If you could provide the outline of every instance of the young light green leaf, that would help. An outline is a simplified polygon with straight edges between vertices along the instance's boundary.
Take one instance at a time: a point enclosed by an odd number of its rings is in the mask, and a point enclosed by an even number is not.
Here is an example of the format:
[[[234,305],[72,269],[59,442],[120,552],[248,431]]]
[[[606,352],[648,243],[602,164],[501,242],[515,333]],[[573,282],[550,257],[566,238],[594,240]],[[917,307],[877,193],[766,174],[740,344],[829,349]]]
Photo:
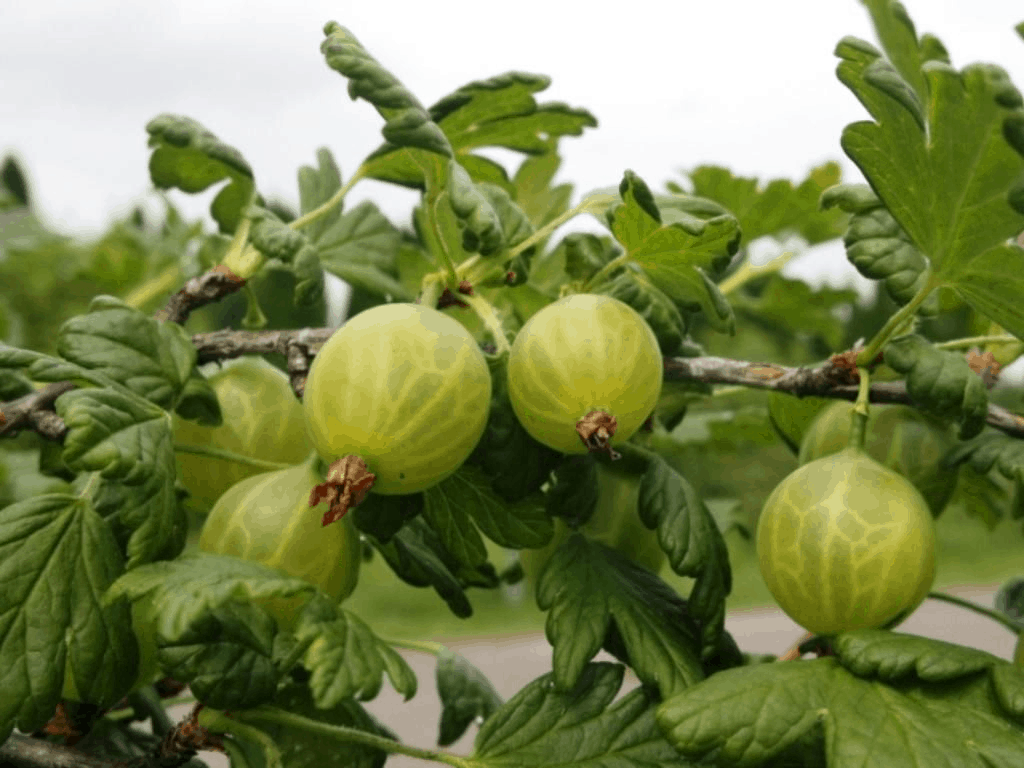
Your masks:
[[[294,295],[295,303],[301,305],[312,304],[323,296],[323,271],[321,267],[319,253],[305,234],[294,230],[285,225],[271,212],[265,208],[254,205],[247,209],[246,216],[251,219],[252,224],[249,235],[251,244],[261,253],[269,259],[276,259],[291,266],[297,279]]]
[[[765,235],[780,237],[789,232],[796,232],[811,244],[839,237],[842,233],[843,215],[837,211],[821,212],[817,201],[824,190],[840,182],[841,172],[838,164],[831,162],[813,169],[805,180],[796,186],[787,179],[773,179],[762,186],[757,178],[734,176],[728,169],[717,166],[699,166],[688,174],[693,186],[693,194],[716,201],[722,205],[737,218],[745,241],[751,242]],[[669,183],[669,189],[678,193],[684,192],[680,186]]]
[[[113,297],[100,295],[92,301],[87,314],[75,316],[62,326],[57,342],[57,353],[67,360],[107,376],[165,410],[175,407],[195,369],[196,355],[189,338],[179,324],[159,322]]]
[[[371,629],[355,615],[331,603],[321,595],[303,611],[295,631],[296,639],[306,648],[302,658],[303,664],[310,673],[309,687],[316,705],[323,709],[333,708],[346,699],[357,698],[364,701],[375,698],[379,692],[386,674],[392,685],[407,700],[416,694],[417,682],[415,674],[401,656],[373,633]]]
[[[371,56],[348,29],[332,21],[324,26],[325,39],[321,45],[321,51],[329,67],[348,79],[348,93],[352,99],[362,98],[372,104],[386,121],[382,134],[392,148],[419,149],[446,157],[452,157],[452,149],[447,139],[417,99],[396,78]]]
[[[323,268],[354,286],[381,297],[389,296],[395,301],[412,301],[413,295],[397,280],[398,268],[397,257],[403,236],[371,201],[364,201],[343,215],[337,216],[331,226],[322,232],[317,245]]]
[[[300,214],[305,215],[327,202],[336,193],[340,190],[342,182],[339,169],[329,149],[323,147],[317,150],[317,167],[301,166],[298,172]],[[339,203],[324,215],[304,227],[303,232],[311,241],[318,244],[321,237],[338,220],[342,212],[342,204]]]
[[[6,739],[14,726],[27,733],[38,729],[51,717],[62,692],[67,664],[81,696],[100,707],[110,707],[126,693],[134,682],[138,661],[137,645],[131,631],[131,618],[125,606],[106,606],[100,602],[106,589],[123,570],[123,557],[105,521],[93,510],[88,497],[46,493],[3,508],[0,512],[0,612],[0,720],[0,739]]]
[[[624,667],[616,664],[592,663],[583,668],[573,689],[562,692],[555,687],[552,674],[546,674],[527,685],[484,723],[477,737],[472,762],[482,768],[539,768],[552,765],[553,757],[563,768],[595,768],[600,765],[626,768],[685,768],[691,764],[671,747],[659,730],[654,719],[655,699],[641,687],[612,703],[622,684]]]
[[[732,580],[726,545],[721,533],[706,506],[689,483],[660,456],[631,445],[623,445],[623,459],[644,469],[639,492],[639,515],[648,528],[657,528],[659,541],[674,572],[696,580],[688,599],[687,612],[701,625],[701,656],[706,657],[714,652],[724,627],[725,599],[731,590]]]
[[[888,684],[858,678],[833,658],[757,665],[725,670],[688,689],[659,707],[656,720],[671,743],[685,756],[696,761],[713,754],[717,762],[755,767],[784,764],[793,759],[822,761],[832,768],[859,768],[883,757],[887,768],[919,768],[924,765],[954,765],[975,768],[1018,765],[1024,746],[1024,734],[1014,719],[1018,714],[999,710],[987,689],[1000,677],[999,691],[1011,695],[1016,682],[1007,673],[1023,674],[993,657],[999,672],[992,671],[993,683],[979,675],[933,685],[910,680]],[[921,638],[922,642],[951,647]]]
[[[686,603],[655,575],[609,547],[588,540],[579,534],[573,534],[557,548],[540,577],[537,587],[537,602],[541,610],[549,611],[545,632],[553,647],[553,675],[559,690],[566,691],[576,686],[587,664],[606,642],[614,621],[615,637],[641,681],[657,687],[664,698],[704,678],[699,659],[699,628],[689,614]]]
[[[567,135],[580,136],[585,128],[596,126],[597,121],[589,112],[560,103],[537,104],[533,94],[549,87],[550,79],[544,76],[517,72],[511,72],[486,80],[469,83],[443,98],[429,109],[430,117],[443,133],[458,161],[475,181],[497,184],[512,195],[514,189],[504,168],[473,151],[485,147],[500,147],[539,156],[555,149],[558,139]],[[422,189],[425,175],[410,154],[385,145],[373,153],[363,166],[369,177]]]
[[[706,273],[706,269],[721,270],[739,247],[740,231],[736,219],[727,214],[704,220],[692,215],[664,226],[653,195],[643,181],[631,171],[627,171],[619,188],[623,203],[609,209],[607,216],[612,233],[625,250],[630,260],[640,265],[649,279],[660,289],[687,310],[702,310],[710,323],[716,330],[732,333],[734,329],[734,317],[727,301]]]
[[[898,303],[906,304],[922,289],[928,277],[928,262],[868,185],[845,184],[830,188],[821,195],[821,206],[826,209],[836,207],[852,214],[844,239],[848,259],[861,274],[870,279],[883,281],[888,294]],[[936,295],[929,308],[930,313],[934,314],[938,308]]]
[[[910,334],[892,340],[884,349],[884,362],[898,372],[905,375],[908,393],[922,408],[938,416],[955,416],[960,426],[960,439],[967,439],[977,435],[984,429],[988,407],[988,392],[982,380],[970,367],[962,355],[938,349],[921,336]]]
[[[442,708],[439,730],[438,745],[447,746],[459,739],[471,723],[478,719],[483,722],[502,706],[503,701],[485,675],[462,656],[445,649],[438,657],[436,669],[436,684]]]
[[[913,243],[930,261],[934,283],[956,289],[968,302],[1013,333],[1024,336],[1024,313],[1018,299],[1024,289],[1024,249],[1005,244],[1024,228],[1024,101],[1004,70],[994,65],[974,64],[959,72],[938,59],[927,62],[921,71],[927,84],[925,99],[872,45],[848,36],[840,42],[835,52],[842,60],[837,69],[838,78],[851,89],[875,119],[846,126],[841,143]]]
[[[513,198],[535,228],[540,228],[556,218],[568,209],[573,187],[569,183],[552,186],[552,182],[562,160],[554,150],[542,154],[529,156],[520,164],[512,181],[514,187]],[[538,250],[543,251],[543,243],[538,243]]]
[[[228,181],[213,200],[210,210],[222,233],[230,234],[235,231],[242,218],[243,212],[255,197],[255,185],[252,169],[238,150],[220,141],[217,137],[191,118],[163,113],[145,126],[149,136],[149,146],[154,149],[149,162],[150,177],[158,189],[176,188],[190,194],[200,193],[219,181]]]
[[[276,631],[274,619],[260,606],[250,603],[225,602],[198,615],[171,639],[157,631],[158,658],[162,669],[175,679],[187,682],[194,695],[205,704],[216,709],[246,709],[266,703],[273,698],[283,673],[276,664],[274,650]]]

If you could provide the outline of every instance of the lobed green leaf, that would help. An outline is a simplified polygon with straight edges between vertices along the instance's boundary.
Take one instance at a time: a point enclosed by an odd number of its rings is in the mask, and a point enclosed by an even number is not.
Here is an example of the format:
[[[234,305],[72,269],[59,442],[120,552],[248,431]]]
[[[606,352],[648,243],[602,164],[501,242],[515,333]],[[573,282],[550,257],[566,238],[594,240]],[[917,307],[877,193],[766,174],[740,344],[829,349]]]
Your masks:
[[[976,476],[982,479],[994,470],[1011,483],[1013,493],[1008,505],[1013,518],[1024,517],[1024,444],[1021,440],[1010,437],[1000,432],[991,429],[955,447],[946,456],[943,462],[950,466],[967,464]]]
[[[988,392],[980,376],[971,369],[962,355],[938,349],[921,336],[911,334],[894,339],[884,349],[884,362],[898,372],[905,375],[908,394],[921,408],[937,416],[944,417],[952,415],[959,422],[961,439],[971,438],[979,434],[985,426],[988,408]]]
[[[456,741],[463,735],[470,724],[478,720],[482,723],[503,705],[503,701],[486,676],[462,656],[446,649],[438,655],[436,670],[436,684],[442,707],[439,729],[438,744],[446,747]]]
[[[233,233],[241,221],[245,209],[255,198],[255,185],[252,169],[238,150],[224,143],[195,120],[183,116],[164,114],[152,119],[146,126],[150,147],[154,148],[149,163],[150,176],[157,189],[176,188],[191,194],[200,193],[219,181],[228,182],[218,193],[211,204],[211,213],[222,233]]]
[[[323,294],[323,272],[318,251],[305,234],[289,228],[270,211],[254,204],[247,209],[246,216],[253,222],[249,233],[250,243],[264,256],[288,264],[295,273],[296,281],[294,296],[295,304],[308,305],[321,299]]]
[[[298,172],[298,179],[300,214],[305,215],[318,208],[329,200],[341,189],[342,183],[340,171],[329,149],[322,147],[316,153],[317,167],[301,166]],[[322,235],[335,224],[341,215],[343,206],[339,203],[314,221],[306,225],[303,229],[304,234],[313,242],[318,244]]]
[[[635,689],[613,703],[623,681],[623,666],[606,663],[590,663],[582,670],[575,685],[565,692],[556,688],[552,674],[546,674],[527,685],[484,723],[477,737],[472,762],[482,768],[550,766],[554,755],[563,766],[621,766],[625,768],[648,768],[652,766],[682,768],[691,765],[666,742],[654,721],[654,700],[645,689]]]

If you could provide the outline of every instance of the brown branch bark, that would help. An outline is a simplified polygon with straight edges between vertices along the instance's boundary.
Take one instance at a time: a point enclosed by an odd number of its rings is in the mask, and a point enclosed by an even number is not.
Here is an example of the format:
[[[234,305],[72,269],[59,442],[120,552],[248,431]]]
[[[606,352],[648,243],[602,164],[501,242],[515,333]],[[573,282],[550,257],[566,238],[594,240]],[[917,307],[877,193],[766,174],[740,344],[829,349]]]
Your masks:
[[[217,265],[208,271],[189,280],[184,287],[170,298],[165,306],[154,314],[157,320],[183,324],[193,310],[218,300],[241,289],[246,281],[231,272],[221,265]]]
[[[800,397],[813,396],[853,401],[857,398],[858,386],[854,374],[841,353],[819,367],[792,367],[709,356],[664,359],[664,377],[666,381],[685,381],[724,385],[735,385],[784,392]],[[293,390],[301,398],[310,362],[335,329],[326,328],[265,331],[225,330],[191,336],[200,363],[229,359],[247,355],[281,354],[286,357]],[[65,382],[51,385],[11,403],[0,405],[0,415],[7,423],[0,423],[0,437],[28,427],[49,439],[60,441],[67,432],[63,422],[52,411],[53,400],[74,386]],[[870,386],[870,401],[875,403],[915,405],[902,382],[877,382]],[[1024,418],[994,404],[989,404],[987,424],[1012,436],[1024,438]]]

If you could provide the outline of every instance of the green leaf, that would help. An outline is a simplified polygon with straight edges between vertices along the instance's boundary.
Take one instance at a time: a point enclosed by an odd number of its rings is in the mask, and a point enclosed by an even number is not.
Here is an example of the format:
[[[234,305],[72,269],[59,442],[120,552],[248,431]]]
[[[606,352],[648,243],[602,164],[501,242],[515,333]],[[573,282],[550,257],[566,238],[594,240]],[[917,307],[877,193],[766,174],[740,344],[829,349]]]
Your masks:
[[[328,709],[336,706],[346,699],[357,698],[364,701],[374,699],[379,693],[385,673],[392,685],[407,700],[415,695],[417,687],[415,674],[401,656],[373,633],[371,629],[355,615],[331,603],[321,595],[308,605],[301,616],[296,631],[297,640],[306,647],[301,662],[310,671],[309,687],[317,708]]]
[[[1006,483],[998,483],[991,473],[987,474],[978,472],[968,462],[960,465],[956,489],[950,503],[961,505],[966,515],[981,520],[991,532],[996,528],[1011,505],[1012,499],[1008,498],[1011,494],[1007,492]],[[950,460],[948,454],[944,461]]]
[[[359,530],[373,537],[382,544],[386,544],[408,521],[421,514],[424,508],[425,500],[423,492],[409,495],[387,496],[372,493],[349,513],[354,515],[353,521]]]
[[[319,254],[306,235],[290,228],[279,220],[271,211],[253,204],[246,211],[246,215],[252,222],[249,236],[251,245],[269,259],[275,259],[288,264],[295,273],[296,281],[294,296],[295,304],[310,305],[323,297],[323,271],[321,267]]]
[[[1003,584],[998,591],[995,598],[995,608],[1009,618],[1024,625],[1024,578],[1015,577]]]
[[[269,735],[280,750],[283,765],[289,768],[322,768],[338,761],[339,753],[343,751],[347,768],[383,768],[388,753],[371,747],[350,743],[344,744],[311,731],[268,721],[262,721],[260,727]],[[381,724],[356,701],[345,699],[329,709],[316,706],[307,685],[290,684],[278,691],[271,705],[311,720],[333,726],[352,728],[396,741],[397,736]]]
[[[938,349],[921,336],[911,334],[894,339],[884,349],[884,362],[898,372],[905,375],[907,390],[912,399],[925,410],[939,417],[953,416],[960,425],[959,438],[966,439],[978,435],[985,426],[988,406],[987,390],[981,378],[969,366],[962,354]]]
[[[655,702],[650,693],[641,688],[632,691],[613,703],[623,681],[623,666],[606,663],[592,663],[585,666],[572,690],[562,692],[555,687],[552,673],[532,681],[489,718],[478,733],[472,762],[482,768],[523,768],[551,766],[553,758],[566,767],[614,766],[624,768],[686,768],[690,764],[667,743],[654,721]]]
[[[848,260],[865,277],[875,280],[882,280],[890,297],[900,304],[906,304],[923,288],[928,278],[928,260],[914,245],[907,234],[868,185],[846,184],[829,188],[821,197],[822,208],[838,207],[852,215],[844,239]],[[926,304],[932,315],[937,311],[937,301],[932,301],[930,307]]]
[[[962,443],[951,450],[944,459],[944,465],[955,466],[966,463],[976,476],[986,477],[993,469],[1012,484],[1013,493],[1009,503],[1010,513],[1014,519],[1024,517],[1024,442],[1006,435],[996,430],[988,430],[972,439]]]
[[[707,275],[705,270],[720,271],[739,247],[740,231],[736,219],[728,214],[704,220],[691,216],[663,226],[658,207],[646,184],[632,171],[627,171],[620,186],[620,194],[624,202],[610,209],[607,215],[612,233],[625,250],[628,259],[640,265],[652,283],[688,311],[702,310],[710,324],[718,331],[732,333],[734,329],[734,316],[725,298]]]
[[[657,710],[657,721],[670,742],[685,756],[696,761],[711,754],[720,765],[770,766],[823,759],[830,768],[883,764],[889,768],[918,768],[925,765],[951,765],[979,768],[1018,765],[1024,746],[1024,732],[1015,720],[1020,714],[999,708],[988,689],[993,683],[1000,702],[1010,698],[1024,680],[1022,672],[991,656],[994,667],[991,682],[977,675],[931,684],[910,676],[890,684],[858,678],[833,658],[749,666],[721,671],[666,702]],[[936,659],[956,646],[918,638],[935,649]]]
[[[27,181],[19,164],[13,156],[7,155],[4,159],[0,172],[0,191],[8,194],[15,207],[30,207],[30,198]],[[0,210],[7,207],[0,205]]]
[[[205,704],[216,709],[246,709],[266,703],[273,698],[283,673],[275,663],[274,645],[276,626],[273,618],[262,608],[254,604],[226,602],[199,615],[172,638],[157,632],[158,657],[161,667],[169,676],[187,683],[196,697]]]
[[[503,547],[516,549],[541,547],[547,544],[553,534],[553,523],[546,513],[540,495],[536,493],[515,502],[505,501],[492,490],[490,477],[479,468],[464,465],[459,471],[438,485],[426,491],[426,505],[424,517],[436,531],[441,531],[448,550],[454,554],[453,544],[461,537],[468,537],[470,550],[476,551],[476,539],[483,547],[483,542],[476,533],[473,523],[489,538]],[[478,564],[486,561],[485,549]]]
[[[191,626],[203,621],[206,616],[231,603],[254,603],[275,598],[309,597],[315,594],[316,588],[307,581],[286,576],[282,572],[264,565],[234,557],[201,553],[183,556],[173,560],[150,563],[131,570],[120,577],[109,589],[104,600],[108,605],[123,600],[136,601],[148,597],[158,608],[153,612],[159,616],[158,633],[169,640],[180,638]]]
[[[468,253],[480,253],[483,257],[493,254],[505,246],[504,235],[498,215],[488,199],[472,180],[466,170],[456,161],[449,162],[448,183],[448,199],[462,233],[462,247]]]
[[[860,678],[871,678],[889,681],[897,681],[912,675],[921,681],[942,682],[970,676],[1005,662],[989,653],[971,648],[908,634],[879,630],[859,630],[841,634],[835,640],[833,647],[842,665]]]
[[[174,410],[180,417],[195,421],[204,426],[215,427],[223,425],[223,419],[216,393],[205,378],[194,368],[189,377],[185,382]]]
[[[480,155],[474,154],[474,150],[485,147],[499,147],[528,154],[541,155],[552,151],[559,138],[567,135],[580,136],[585,127],[594,127],[598,122],[589,112],[560,103],[538,104],[532,95],[547,88],[551,81],[547,77],[518,72],[510,72],[487,80],[469,83],[443,98],[429,109],[430,117],[443,133],[456,158],[474,181],[495,183],[511,194],[514,188],[508,179],[505,169]],[[417,188],[424,188],[424,173],[411,154],[386,145],[371,154],[364,166],[370,177]]]
[[[341,189],[342,183],[340,171],[329,149],[323,147],[317,150],[317,167],[301,166],[298,172],[298,179],[300,210],[301,215],[308,214],[328,201]],[[339,204],[313,222],[303,227],[303,233],[313,242],[318,244],[322,235],[335,224],[341,215],[343,205]]]
[[[452,157],[452,149],[446,137],[417,99],[389,72],[372,57],[348,29],[332,21],[324,26],[325,39],[321,45],[321,51],[329,67],[348,79],[348,93],[352,99],[363,98],[375,107],[386,122],[382,134],[392,148],[418,149],[446,157]]]
[[[520,165],[512,181],[514,188],[513,199],[526,215],[534,228],[540,228],[564,213],[568,209],[573,187],[569,183],[552,186],[553,179],[561,164],[561,159],[555,151],[550,151],[540,155],[528,156]],[[538,244],[538,251],[544,251],[544,242]]]
[[[242,218],[244,209],[254,200],[255,186],[252,169],[238,150],[220,141],[217,137],[191,118],[163,113],[145,126],[149,136],[149,146],[154,148],[149,163],[150,176],[157,189],[176,188],[190,194],[201,192],[218,182],[228,181],[213,200],[210,210],[222,233],[229,234],[235,231]]]
[[[553,661],[554,680],[559,690],[566,691],[576,686],[588,663],[606,642],[614,621],[615,640],[628,657],[630,665],[642,682],[657,687],[664,698],[704,678],[698,658],[699,630],[687,612],[686,603],[655,575],[609,547],[588,540],[578,533],[572,535],[555,550],[537,585],[537,604],[548,613],[546,635],[554,648]]]
[[[929,258],[936,283],[955,289],[973,306],[1016,335],[1024,335],[1024,313],[1018,300],[1024,285],[1024,249],[1005,243],[1024,229],[1024,102],[1004,70],[994,65],[973,64],[959,72],[939,59],[927,62],[921,71],[927,87],[918,91],[869,43],[849,37],[840,42],[835,52],[842,60],[836,71],[841,81],[850,88],[875,119],[846,126],[841,143],[916,248]],[[903,61],[899,65],[912,70],[915,62]]]
[[[414,518],[404,525],[386,544],[376,541],[371,542],[381,553],[397,576],[405,582],[418,587],[432,586],[457,617],[468,618],[472,613],[472,608],[465,593],[465,586],[469,583],[492,587],[498,585],[498,578],[492,567],[469,572],[459,567],[459,563],[446,549],[438,533],[422,519]]]
[[[928,88],[922,67],[929,60],[936,60],[949,64],[949,57],[940,41],[929,35],[924,36],[919,43],[914,25],[902,3],[892,0],[861,0],[868,9],[877,35],[890,62],[922,101],[927,98]]]
[[[846,331],[845,326],[835,312],[838,307],[848,307],[856,302],[858,294],[854,289],[835,289],[825,286],[815,289],[802,280],[787,278],[775,272],[768,277],[758,294],[754,296],[748,291],[738,291],[730,297],[735,310],[792,336],[799,334],[819,337],[825,341],[831,349],[838,350],[842,347]]]
[[[724,627],[725,599],[731,590],[732,582],[727,549],[722,535],[708,509],[689,483],[661,457],[630,445],[623,447],[623,457],[632,464],[646,465],[639,490],[639,515],[648,528],[657,528],[659,541],[675,574],[694,578],[695,582],[688,599],[688,613],[701,624],[702,657],[714,653]]]
[[[189,338],[180,325],[159,322],[113,297],[100,295],[92,301],[87,314],[76,316],[62,326],[57,343],[57,351],[63,358],[108,377],[164,409],[171,409],[177,404],[187,382],[194,376],[196,355]]]
[[[484,674],[460,655],[446,649],[439,654],[436,669],[436,680],[438,693],[442,706],[439,728],[438,745],[449,746],[459,739],[471,723],[478,719],[483,722],[502,706],[503,701]]]
[[[124,568],[123,557],[105,521],[93,510],[88,497],[46,493],[0,509],[0,606],[0,706],[0,738],[6,739],[14,726],[27,733],[40,728],[51,717],[62,692],[67,664],[83,698],[101,707],[110,707],[126,693],[134,682],[138,661],[137,648],[131,629],[130,614],[125,606],[105,606],[100,599]]]
[[[364,201],[348,212],[335,218],[334,223],[321,234],[318,245],[322,267],[354,286],[376,295],[399,301],[411,301],[414,295],[398,281],[398,254],[402,238],[401,234],[371,201]]]
[[[715,166],[699,166],[688,174],[693,186],[693,194],[718,202],[736,217],[745,240],[749,243],[765,235],[780,237],[791,231],[798,233],[811,245],[838,237],[842,234],[843,216],[837,211],[822,212],[817,203],[824,190],[840,182],[841,171],[837,163],[829,162],[813,169],[805,180],[795,187],[788,179],[771,180],[762,186],[757,178],[735,176],[726,168]],[[677,185],[670,185],[670,189],[677,192],[683,191]]]
[[[572,278],[576,280],[588,281],[603,267],[621,254],[621,250],[606,236],[598,236],[591,233],[570,233],[563,238],[561,245],[565,250],[565,272]]]

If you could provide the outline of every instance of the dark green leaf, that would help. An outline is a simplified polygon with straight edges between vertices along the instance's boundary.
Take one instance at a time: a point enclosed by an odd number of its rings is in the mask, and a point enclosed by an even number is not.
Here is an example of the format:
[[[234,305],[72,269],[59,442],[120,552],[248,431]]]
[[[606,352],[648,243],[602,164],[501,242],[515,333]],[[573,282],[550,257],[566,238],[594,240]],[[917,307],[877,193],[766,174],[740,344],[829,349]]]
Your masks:
[[[382,134],[393,148],[415,148],[447,157],[452,157],[452,148],[443,133],[420,103],[393,75],[381,66],[346,28],[333,21],[324,26],[325,39],[321,45],[321,51],[329,67],[349,79],[348,92],[352,99],[362,98],[372,104],[386,121]]]
[[[1001,586],[995,597],[995,608],[1016,622],[1020,622],[1024,626],[1024,577],[1014,577]]]
[[[492,255],[505,246],[502,224],[497,213],[489,200],[472,180],[467,171],[458,163],[454,161],[449,163],[448,182],[448,199],[462,232],[462,247],[468,253],[479,253],[483,256]]]
[[[1010,512],[1013,518],[1024,517],[1024,441],[1010,437],[1003,433],[995,430],[989,430],[955,447],[946,456],[943,462],[950,466],[966,463],[976,476],[982,476],[975,481],[983,483],[983,478],[991,473],[994,469],[1011,484],[1013,495],[1010,501]]]
[[[297,640],[307,646],[301,661],[310,673],[309,687],[317,707],[327,709],[337,706],[346,699],[372,700],[379,693],[385,673],[392,685],[407,700],[416,694],[417,681],[413,671],[397,652],[374,634],[370,628],[355,615],[328,602],[324,596],[319,596],[301,615],[296,632]]]
[[[173,678],[188,683],[195,696],[206,705],[219,709],[246,709],[266,703],[274,696],[283,671],[278,669],[274,659],[275,621],[264,609],[254,604],[226,602],[201,614],[171,638],[157,631],[158,656],[162,668]]]
[[[88,313],[73,318],[63,325],[57,343],[57,351],[63,358],[108,377],[164,409],[170,409],[176,405],[188,381],[193,377],[196,355],[189,338],[179,324],[159,322],[113,297],[101,295],[93,300]]]
[[[576,528],[586,523],[592,515],[596,507],[598,498],[597,477],[597,468],[594,458],[587,456],[567,456],[554,472],[554,482],[546,494],[546,510],[550,516],[563,518],[570,527]]]
[[[861,274],[870,279],[883,281],[888,294],[898,303],[907,304],[924,285],[928,276],[928,260],[914,245],[906,233],[867,185],[848,184],[830,188],[821,196],[821,206],[826,209],[835,206],[853,215],[844,238],[848,259]],[[932,315],[938,309],[934,300],[930,309]]]
[[[372,493],[351,512],[356,526],[363,532],[372,536],[382,544],[386,544],[405,523],[418,515],[423,511],[425,499],[423,493],[405,495],[387,496]]]
[[[620,249],[616,247],[611,239],[605,236],[600,237],[590,233],[569,233],[562,241],[565,251],[565,271],[572,279],[587,281],[592,277],[602,268],[621,253]]]
[[[732,582],[727,549],[722,535],[708,509],[689,483],[661,457],[630,446],[623,446],[623,455],[629,461],[646,467],[640,486],[639,514],[647,528],[657,528],[659,541],[675,574],[694,578],[695,582],[688,599],[688,613],[701,624],[702,655],[714,653],[724,626],[725,599],[731,590]]]
[[[0,678],[4,695],[0,697],[0,735],[4,740],[15,726],[25,732],[33,732],[49,720],[61,695],[67,665],[83,699],[102,707],[110,707],[130,689],[137,671],[138,656],[127,607],[102,605],[103,593],[124,569],[123,557],[107,525],[91,506],[88,497],[46,493],[0,509],[0,611]]]
[[[17,206],[26,207],[30,206],[30,199],[27,181],[19,164],[13,156],[7,155],[0,170],[0,192],[7,192]]]
[[[884,349],[885,363],[898,372],[905,375],[908,394],[925,410],[939,417],[953,416],[960,425],[960,438],[965,439],[978,435],[984,427],[988,408],[987,390],[981,378],[969,366],[962,354],[937,349],[921,336],[911,334],[894,339]]]
[[[686,323],[672,300],[640,274],[631,270],[623,270],[617,276],[595,288],[595,293],[612,296],[633,308],[651,328],[656,335],[662,355],[674,356],[681,346],[686,332]]]
[[[623,681],[623,666],[606,663],[591,663],[584,668],[572,689],[562,692],[555,687],[552,673],[532,681],[489,718],[477,736],[473,761],[487,767],[529,768],[553,765],[553,759],[566,768],[613,766],[624,768],[687,768],[690,764],[665,741],[654,720],[655,701],[647,690],[636,689],[613,703]]]
[[[223,420],[218,399],[215,392],[206,379],[194,369],[182,388],[175,410],[177,414],[183,418],[195,421],[204,426],[216,427],[222,424]]]
[[[790,335],[803,334],[821,337],[832,350],[839,350],[843,344],[845,333],[845,326],[834,311],[840,307],[850,307],[857,299],[857,292],[852,289],[835,289],[825,286],[815,289],[802,280],[787,278],[775,273],[770,275],[756,297],[746,292],[736,292],[730,297],[734,308]]]
[[[554,647],[553,674],[559,690],[569,690],[576,686],[588,663],[605,643],[614,623],[615,645],[620,645],[637,675],[644,683],[657,687],[665,698],[703,678],[699,660],[699,629],[688,613],[686,603],[655,575],[609,547],[588,540],[579,534],[573,534],[557,548],[541,575],[537,588],[537,601],[540,608],[549,612],[546,624],[546,635]]]
[[[442,710],[439,728],[438,745],[447,746],[459,739],[471,723],[479,718],[482,723],[503,704],[502,700],[484,674],[460,655],[446,650],[438,655],[436,681]]]
[[[191,194],[202,192],[214,184],[225,180],[229,182],[218,192],[211,205],[211,212],[222,233],[233,233],[241,221],[244,209],[254,200],[255,190],[252,169],[238,150],[222,142],[199,123],[187,117],[164,114],[148,122],[146,129],[149,134],[149,146],[154,148],[149,163],[150,176],[155,186],[160,189],[176,188]]]

